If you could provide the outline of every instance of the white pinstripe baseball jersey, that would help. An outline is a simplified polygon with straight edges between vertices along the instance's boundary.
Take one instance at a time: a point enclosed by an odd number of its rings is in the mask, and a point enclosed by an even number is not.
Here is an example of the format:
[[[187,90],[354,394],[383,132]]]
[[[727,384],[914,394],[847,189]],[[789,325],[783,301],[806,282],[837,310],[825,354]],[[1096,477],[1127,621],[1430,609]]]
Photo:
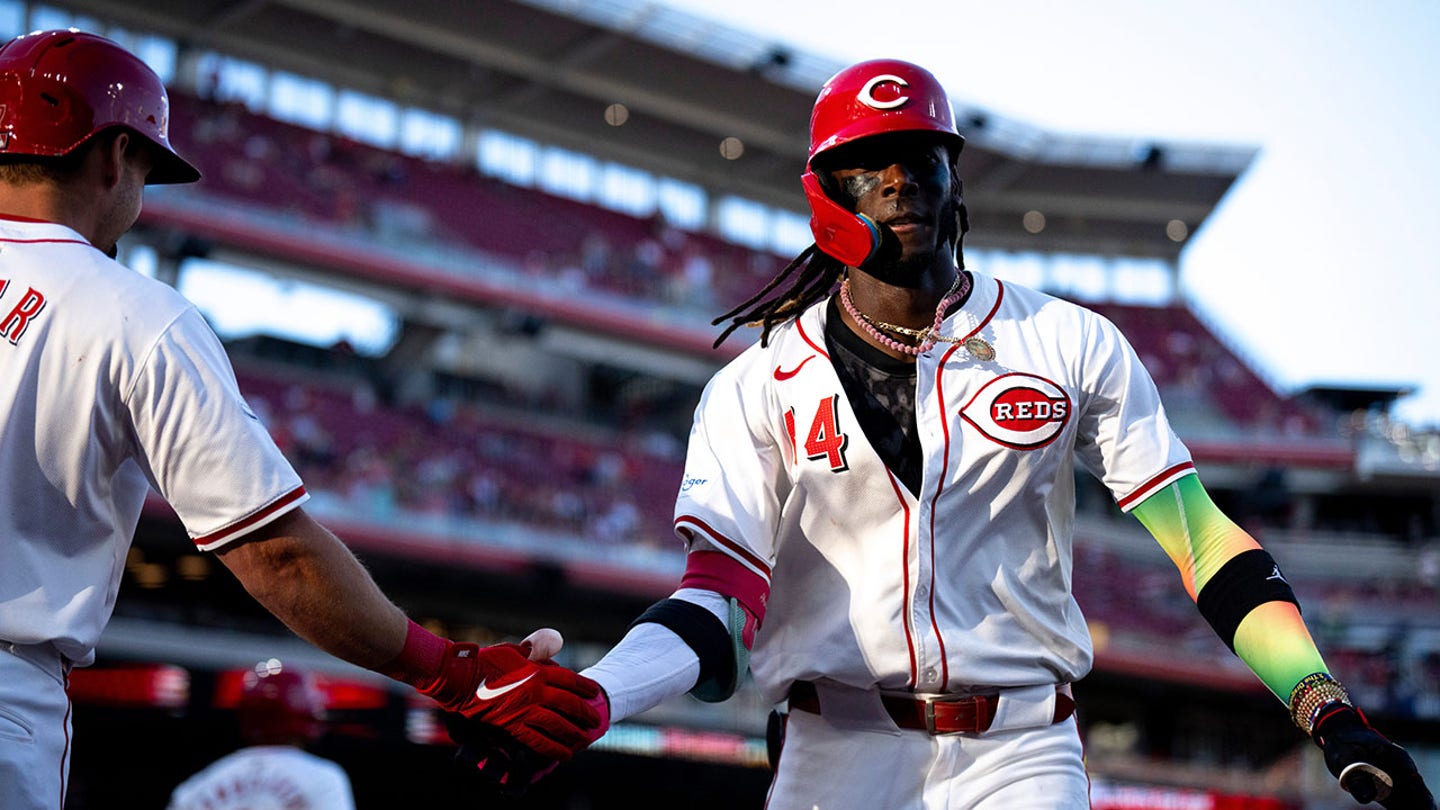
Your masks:
[[[923,481],[917,498],[886,468],[859,428],[825,347],[824,301],[773,334],[768,347],[753,346],[713,377],[697,409],[676,515],[677,533],[706,539],[772,581],[768,611],[750,665],[763,695],[778,703],[794,680],[830,679],[854,687],[941,692],[981,686],[1015,686],[1076,680],[1093,662],[1088,630],[1070,591],[1075,460],[1103,481],[1124,509],[1192,470],[1188,451],[1172,432],[1151,379],[1120,332],[1102,316],[1068,302],[976,274],[974,290],[962,310],[946,320],[942,334],[963,337],[976,332],[995,350],[993,360],[982,360],[957,343],[942,342],[917,359],[916,417],[923,453]]]
[[[148,489],[153,486],[174,508],[199,548],[211,550],[293,508],[307,497],[298,477],[242,398],[222,345],[193,306],[169,286],[136,274],[109,259],[69,228],[51,223],[0,219],[0,639],[19,644],[51,643],[72,663],[86,664],[113,608],[124,562]]]

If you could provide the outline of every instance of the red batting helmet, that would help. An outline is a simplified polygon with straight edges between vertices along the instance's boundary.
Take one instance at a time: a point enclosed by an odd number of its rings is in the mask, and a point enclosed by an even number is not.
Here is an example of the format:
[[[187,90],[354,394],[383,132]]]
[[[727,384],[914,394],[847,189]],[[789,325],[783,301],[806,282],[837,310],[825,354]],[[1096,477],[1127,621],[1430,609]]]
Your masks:
[[[825,83],[816,100],[811,116],[809,156],[802,183],[812,214],[810,223],[818,248],[849,266],[858,267],[876,254],[882,242],[879,228],[870,218],[846,210],[827,195],[813,166],[816,158],[827,151],[865,137],[905,131],[933,132],[951,147],[954,156],[965,144],[955,125],[953,111],[943,87],[930,72],[914,64],[900,60],[882,59],[862,62],[842,70]]]
[[[277,659],[260,662],[244,675],[237,711],[241,734],[247,741],[257,744],[291,744],[311,742],[319,738],[324,730],[324,696],[309,673],[283,667]]]
[[[198,181],[201,173],[177,154],[168,141],[169,99],[161,78],[138,58],[110,39],[72,29],[39,31],[14,38],[0,48],[0,154],[58,157],[71,153],[97,133],[116,126],[125,127],[155,145],[155,164],[147,179],[148,183],[184,183]]]
[[[811,116],[809,160],[824,152],[851,141],[874,135],[904,131],[932,131],[944,137],[958,149],[965,142],[956,127],[952,108],[943,87],[931,73],[918,65],[899,60],[882,59],[862,62],[841,71],[826,82],[819,93]]]

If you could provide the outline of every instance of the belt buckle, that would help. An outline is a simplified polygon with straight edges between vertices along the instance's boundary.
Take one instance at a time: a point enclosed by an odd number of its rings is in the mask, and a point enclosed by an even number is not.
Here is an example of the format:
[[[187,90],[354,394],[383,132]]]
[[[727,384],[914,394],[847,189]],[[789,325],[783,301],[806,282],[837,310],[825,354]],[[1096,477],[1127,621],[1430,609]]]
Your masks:
[[[956,731],[938,731],[936,727],[935,705],[941,703],[969,703],[973,706],[982,699],[978,696],[972,695],[930,695],[921,697],[924,703],[923,716],[926,731],[933,736],[935,735],[956,733]],[[976,714],[972,710],[972,717]]]

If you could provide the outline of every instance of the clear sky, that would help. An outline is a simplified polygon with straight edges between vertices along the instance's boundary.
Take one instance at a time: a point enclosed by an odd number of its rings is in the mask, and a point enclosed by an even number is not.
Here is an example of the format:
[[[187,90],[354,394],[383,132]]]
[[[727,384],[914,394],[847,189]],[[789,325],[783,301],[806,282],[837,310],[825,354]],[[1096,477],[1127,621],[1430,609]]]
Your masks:
[[[916,0],[858,2],[850,0],[660,0],[656,2],[841,63],[876,57],[903,57],[932,69],[955,101],[1059,134],[1155,137],[1172,141],[1256,146],[1262,151],[1183,253],[1181,271],[1184,292],[1260,371],[1286,390],[1311,384],[1408,385],[1421,389],[1398,404],[1396,414],[1415,425],[1440,427],[1440,257],[1430,242],[1440,228],[1440,2],[1433,0]]]

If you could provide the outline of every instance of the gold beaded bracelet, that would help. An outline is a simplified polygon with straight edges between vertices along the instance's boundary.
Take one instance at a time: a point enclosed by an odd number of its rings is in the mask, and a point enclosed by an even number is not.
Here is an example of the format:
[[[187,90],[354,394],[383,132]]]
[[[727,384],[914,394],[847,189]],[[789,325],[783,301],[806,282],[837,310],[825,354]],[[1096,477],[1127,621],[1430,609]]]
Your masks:
[[[1313,727],[1320,709],[1330,703],[1337,701],[1347,706],[1352,706],[1347,690],[1341,683],[1327,673],[1317,672],[1306,676],[1295,686],[1290,695],[1289,704],[1292,719],[1298,727],[1308,735],[1312,734]]]

